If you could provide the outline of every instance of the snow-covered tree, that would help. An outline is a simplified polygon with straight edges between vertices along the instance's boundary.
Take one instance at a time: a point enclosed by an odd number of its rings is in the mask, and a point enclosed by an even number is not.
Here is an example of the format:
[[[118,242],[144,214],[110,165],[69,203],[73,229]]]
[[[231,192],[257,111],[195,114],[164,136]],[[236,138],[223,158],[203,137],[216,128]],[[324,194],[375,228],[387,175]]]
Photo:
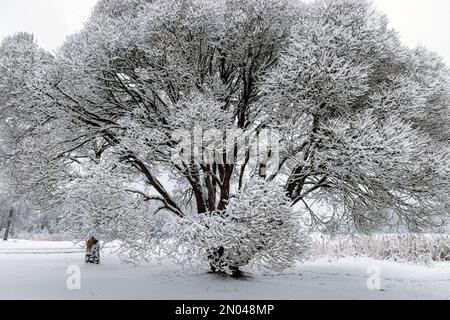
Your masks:
[[[387,17],[375,11],[368,1],[337,1],[316,1],[309,7],[303,20],[293,28],[291,41],[280,57],[279,63],[269,73],[263,89],[267,118],[275,126],[288,119],[302,119],[301,137],[294,142],[286,135],[282,142],[284,156],[280,173],[284,178],[289,195],[295,203],[301,203],[309,209],[313,220],[331,228],[338,218],[363,230],[371,230],[397,218],[414,230],[440,221],[440,214],[448,214],[447,197],[449,189],[448,176],[449,150],[448,146],[450,91],[448,69],[440,58],[422,48],[411,50],[401,45],[395,32],[387,28]],[[315,202],[324,202],[333,209],[320,216],[312,207]]]
[[[155,1],[100,1],[85,29],[68,39],[56,59],[52,94],[56,104],[62,108],[64,121],[70,122],[67,134],[73,141],[65,144],[62,161],[73,158],[75,167],[83,168],[110,163],[102,173],[92,172],[92,183],[87,183],[84,168],[79,178],[70,182],[70,188],[78,181],[83,188],[75,187],[68,199],[85,190],[78,205],[71,205],[71,219],[78,216],[78,226],[85,216],[86,228],[91,228],[110,212],[133,224],[126,216],[128,206],[112,205],[113,202],[134,203],[137,197],[152,205],[146,205],[143,214],[170,212],[189,224],[195,223],[192,213],[222,217],[231,197],[236,194],[236,175],[241,176],[241,190],[244,185],[243,177],[252,177],[250,166],[237,167],[238,160],[206,163],[201,159],[173,162],[173,152],[181,145],[175,134],[181,129],[193,135],[196,128],[201,128],[201,134],[210,129],[224,134],[227,129],[258,130],[258,110],[253,108],[258,94],[257,84],[276,61],[283,43],[287,41],[290,25],[302,6],[284,1]],[[110,188],[110,181],[120,179],[127,176],[121,188],[114,186],[120,196],[101,198]],[[174,193],[170,192],[160,178],[160,172],[170,175],[177,187]],[[216,157],[227,159],[234,144]],[[224,247],[220,241],[209,249]],[[257,194],[253,193],[254,201],[260,201]]]
[[[240,267],[254,263],[269,269],[279,270],[300,259],[307,243],[301,221],[326,230],[335,230],[343,225],[368,232],[395,221],[415,230],[440,223],[448,213],[449,173],[449,71],[439,57],[423,48],[411,50],[402,45],[397,34],[389,28],[387,18],[375,10],[369,2],[353,0],[319,0],[309,4],[285,0],[100,0],[84,29],[68,38],[43,76],[45,80],[32,91],[43,111],[52,115],[37,141],[44,142],[44,154],[36,154],[37,171],[51,195],[41,190],[39,200],[51,199],[64,206],[67,224],[86,235],[94,231],[105,239],[122,239],[126,250],[135,258],[145,258],[156,250],[183,261],[208,257],[212,270],[238,273]],[[270,147],[262,154],[265,129],[273,133]],[[279,163],[271,146],[280,151]],[[27,177],[26,181],[39,182],[34,177]],[[276,164],[275,170],[267,170],[270,164]],[[317,209],[326,206],[325,214]]]
[[[12,208],[8,210],[8,226],[12,220],[20,220],[19,214],[23,211],[28,202],[30,194],[41,195],[48,191],[45,187],[43,176],[53,179],[48,172],[40,170],[40,164],[48,162],[45,147],[48,143],[44,138],[45,129],[45,123],[55,116],[46,109],[42,99],[46,94],[41,90],[45,87],[43,83],[46,69],[52,62],[52,56],[38,47],[32,35],[25,33],[18,33],[4,39],[0,45],[0,176],[3,192],[2,196],[5,207]]]

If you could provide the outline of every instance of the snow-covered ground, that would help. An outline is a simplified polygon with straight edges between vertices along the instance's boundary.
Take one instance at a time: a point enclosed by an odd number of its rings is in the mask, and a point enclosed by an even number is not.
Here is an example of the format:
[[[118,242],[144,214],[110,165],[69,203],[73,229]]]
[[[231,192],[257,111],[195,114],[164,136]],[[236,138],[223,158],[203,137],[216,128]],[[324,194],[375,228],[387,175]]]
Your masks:
[[[0,299],[189,299],[328,299],[450,299],[450,263],[441,263],[430,266],[409,265],[365,259],[345,259],[334,261],[325,259],[300,265],[295,270],[282,275],[267,275],[255,271],[245,279],[237,280],[221,277],[200,271],[182,270],[170,263],[153,263],[137,266],[121,262],[115,254],[102,255],[102,265],[84,265],[82,247],[69,242],[42,242],[18,240],[13,240],[0,243]],[[68,268],[75,265],[81,268],[81,290],[68,290],[66,283],[71,274],[67,273]],[[379,271],[381,278],[381,290],[369,290],[367,283],[369,278],[373,279]]]

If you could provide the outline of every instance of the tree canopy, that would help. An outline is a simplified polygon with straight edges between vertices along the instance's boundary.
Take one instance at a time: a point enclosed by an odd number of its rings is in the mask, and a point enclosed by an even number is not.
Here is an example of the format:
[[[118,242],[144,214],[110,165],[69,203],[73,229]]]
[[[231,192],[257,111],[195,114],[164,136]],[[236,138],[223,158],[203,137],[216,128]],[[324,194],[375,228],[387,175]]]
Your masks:
[[[421,47],[413,49],[403,46],[397,33],[388,27],[388,19],[368,1],[346,0],[318,0],[311,3],[283,0],[100,0],[82,31],[69,37],[54,57],[40,50],[29,35],[20,34],[6,39],[0,48],[0,99],[8,101],[1,106],[2,127],[12,127],[21,134],[6,133],[10,139],[16,139],[10,155],[19,166],[14,168],[15,180],[40,202],[64,207],[68,223],[81,231],[95,230],[111,238],[130,239],[159,239],[168,222],[155,220],[160,214],[199,228],[189,229],[203,234],[215,225],[209,218],[229,226],[241,220],[237,233],[259,232],[264,241],[239,258],[232,255],[241,247],[252,248],[241,236],[232,244],[213,237],[219,246],[226,246],[229,260],[247,262],[259,252],[268,252],[279,244],[274,233],[247,225],[249,219],[241,219],[244,211],[251,212],[258,223],[279,221],[286,234],[302,233],[301,227],[284,216],[288,212],[310,226],[329,231],[348,230],[372,231],[394,222],[415,230],[439,224],[448,219],[449,199],[450,80],[448,68],[439,56]],[[200,149],[179,161],[174,161],[174,150],[186,152],[200,136]],[[211,161],[195,155],[211,148],[216,151]],[[272,146],[264,146],[261,136],[270,131]],[[296,242],[282,237],[280,241],[291,249]],[[260,152],[256,160],[252,156],[255,150]],[[15,152],[20,145],[24,152]],[[139,246],[138,255],[145,255]]]

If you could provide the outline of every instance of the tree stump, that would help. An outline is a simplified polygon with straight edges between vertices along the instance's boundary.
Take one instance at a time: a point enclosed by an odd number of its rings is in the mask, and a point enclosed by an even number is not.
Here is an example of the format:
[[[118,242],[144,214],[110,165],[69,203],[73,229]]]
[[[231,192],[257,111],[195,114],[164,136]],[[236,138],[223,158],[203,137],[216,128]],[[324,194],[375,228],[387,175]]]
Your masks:
[[[95,237],[91,237],[86,243],[86,252],[85,261],[86,263],[99,264],[100,262],[100,246],[99,242]]]

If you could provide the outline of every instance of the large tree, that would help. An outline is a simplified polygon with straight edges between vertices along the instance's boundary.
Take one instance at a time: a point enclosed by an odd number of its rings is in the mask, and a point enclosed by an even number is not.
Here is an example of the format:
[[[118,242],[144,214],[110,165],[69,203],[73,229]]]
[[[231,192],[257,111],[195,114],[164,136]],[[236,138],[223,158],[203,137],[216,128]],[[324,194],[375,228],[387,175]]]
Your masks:
[[[314,226],[334,230],[341,226],[368,231],[396,221],[416,230],[439,223],[448,210],[449,175],[449,72],[439,57],[423,48],[411,50],[402,45],[397,34],[387,26],[387,18],[365,1],[340,0],[315,2],[311,4],[284,0],[181,0],[175,1],[103,0],[98,3],[84,29],[68,39],[57,55],[43,85],[37,90],[41,105],[55,116],[45,124],[52,140],[47,144],[46,159],[52,159],[39,167],[55,197],[61,196],[71,225],[123,240],[125,246],[140,257],[167,244],[162,239],[169,234],[179,240],[177,250],[165,250],[175,256],[208,255],[213,270],[236,272],[239,267],[253,262],[279,269],[300,258],[305,241],[299,221],[303,217]],[[217,151],[200,158],[187,137],[202,140],[201,149]],[[280,141],[265,151],[262,137],[268,129]],[[174,151],[189,155],[174,160]],[[251,141],[255,136],[258,143],[242,144],[242,139]],[[166,219],[156,220],[161,216],[174,218],[175,224]],[[260,152],[256,160],[251,156],[258,147]],[[172,180],[173,188],[168,187],[167,176]]]

